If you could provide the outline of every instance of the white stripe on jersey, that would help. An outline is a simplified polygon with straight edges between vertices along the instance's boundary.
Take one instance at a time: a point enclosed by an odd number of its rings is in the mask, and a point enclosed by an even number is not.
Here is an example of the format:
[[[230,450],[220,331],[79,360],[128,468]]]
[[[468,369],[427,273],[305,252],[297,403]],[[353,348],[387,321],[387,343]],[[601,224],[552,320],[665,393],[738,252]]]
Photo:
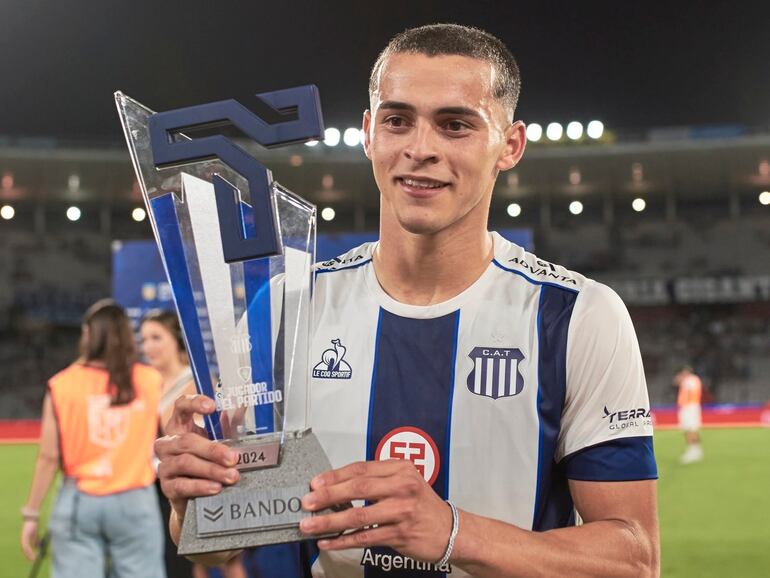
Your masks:
[[[408,319],[434,319],[460,310],[454,373],[449,455],[448,497],[461,509],[530,529],[537,498],[548,489],[538,487],[541,416],[538,409],[538,390],[544,386],[539,371],[539,309],[543,286],[565,289],[578,294],[574,302],[566,350],[566,400],[556,452],[543,458],[549,464],[571,452],[616,438],[651,435],[651,428],[609,429],[603,409],[605,405],[612,411],[649,407],[638,348],[627,315],[620,310],[609,289],[568,270],[546,262],[494,234],[495,260],[473,285],[448,302],[423,307],[400,304],[387,295],[378,284],[370,258],[375,244],[364,245],[317,269],[314,333],[311,348],[311,368],[336,339],[346,346],[345,359],[353,370],[350,379],[312,378],[312,426],[336,468],[366,458],[367,431],[373,370],[376,364],[377,326],[380,309]],[[313,575],[340,578],[363,578],[362,550],[321,554],[314,567]],[[523,358],[470,356],[476,348],[519,350]],[[523,382],[523,390],[515,395],[518,374]],[[407,377],[419,387],[419,374]],[[451,577],[467,575],[454,567]],[[426,408],[426,411],[446,411],[446,408]]]

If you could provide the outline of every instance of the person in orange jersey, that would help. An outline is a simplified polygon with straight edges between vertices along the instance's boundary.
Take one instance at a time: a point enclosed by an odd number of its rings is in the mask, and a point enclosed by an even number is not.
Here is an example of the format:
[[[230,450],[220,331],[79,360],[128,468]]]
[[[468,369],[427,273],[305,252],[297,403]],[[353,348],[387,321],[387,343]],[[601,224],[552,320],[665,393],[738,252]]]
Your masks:
[[[701,425],[701,413],[702,381],[691,367],[685,366],[675,375],[674,384],[678,389],[677,401],[679,426],[684,433],[687,444],[687,448],[680,459],[680,463],[687,464],[702,460],[704,455],[700,440],[699,432]]]
[[[174,403],[180,396],[197,393],[194,382],[178,317],[175,312],[168,310],[152,310],[143,317],[140,329],[142,352],[147,362],[160,373],[163,379],[162,394],[159,407],[160,427],[161,433],[165,434],[165,426],[173,412]],[[205,578],[207,574],[205,567],[198,564],[193,565],[187,558],[178,555],[176,546],[166,531],[165,560],[167,578]],[[245,578],[246,574],[241,561],[241,557],[237,556],[219,568],[224,578]],[[161,513],[165,521],[170,515],[170,506],[159,485],[156,481],[157,491],[161,506]]]
[[[124,578],[164,578],[162,523],[154,487],[153,443],[158,431],[158,409],[161,393],[162,378],[155,369],[136,363],[136,351],[130,323],[123,309],[111,300],[103,300],[94,304],[84,315],[79,359],[50,379],[44,400],[40,448],[28,499],[22,510],[24,521],[21,533],[21,547],[29,559],[35,558],[39,535],[38,522],[40,507],[59,469],[64,474],[49,524],[53,559],[52,578],[101,578],[114,575]]]

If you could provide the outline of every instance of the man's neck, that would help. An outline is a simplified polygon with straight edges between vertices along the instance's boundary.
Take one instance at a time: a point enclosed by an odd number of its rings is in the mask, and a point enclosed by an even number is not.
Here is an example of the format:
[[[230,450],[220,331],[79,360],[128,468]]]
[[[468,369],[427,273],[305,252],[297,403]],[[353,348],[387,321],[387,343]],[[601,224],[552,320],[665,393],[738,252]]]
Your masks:
[[[413,305],[431,305],[451,299],[472,285],[485,271],[493,257],[494,245],[491,236],[485,228],[463,231],[445,231],[432,235],[416,235],[401,231],[397,235],[382,234],[373,258],[377,278],[384,291],[398,302]]]

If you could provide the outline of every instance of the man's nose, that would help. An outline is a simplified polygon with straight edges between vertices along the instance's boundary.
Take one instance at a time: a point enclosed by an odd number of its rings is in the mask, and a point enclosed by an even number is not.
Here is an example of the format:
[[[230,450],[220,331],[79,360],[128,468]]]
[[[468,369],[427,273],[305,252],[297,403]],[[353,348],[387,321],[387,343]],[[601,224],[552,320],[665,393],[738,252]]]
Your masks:
[[[439,157],[439,152],[437,138],[434,128],[428,123],[422,122],[417,124],[411,134],[404,151],[405,156],[412,161],[419,163],[434,163],[438,161]]]

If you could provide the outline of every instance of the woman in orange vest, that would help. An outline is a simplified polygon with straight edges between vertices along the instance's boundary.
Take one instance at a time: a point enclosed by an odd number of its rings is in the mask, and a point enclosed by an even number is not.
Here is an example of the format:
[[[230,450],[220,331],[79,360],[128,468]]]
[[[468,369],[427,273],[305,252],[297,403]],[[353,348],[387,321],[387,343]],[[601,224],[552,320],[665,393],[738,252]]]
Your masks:
[[[162,380],[158,371],[137,363],[134,339],[129,321],[122,308],[110,300],[102,300],[93,305],[85,314],[80,345],[80,357],[71,365],[51,378],[44,401],[40,448],[28,500],[22,511],[24,522],[21,534],[22,549],[28,558],[33,559],[37,548],[39,509],[60,467],[64,476],[49,523],[51,537],[53,578],[103,578],[108,575],[124,578],[164,578],[162,525],[154,486],[153,444],[158,428],[158,410]]]

